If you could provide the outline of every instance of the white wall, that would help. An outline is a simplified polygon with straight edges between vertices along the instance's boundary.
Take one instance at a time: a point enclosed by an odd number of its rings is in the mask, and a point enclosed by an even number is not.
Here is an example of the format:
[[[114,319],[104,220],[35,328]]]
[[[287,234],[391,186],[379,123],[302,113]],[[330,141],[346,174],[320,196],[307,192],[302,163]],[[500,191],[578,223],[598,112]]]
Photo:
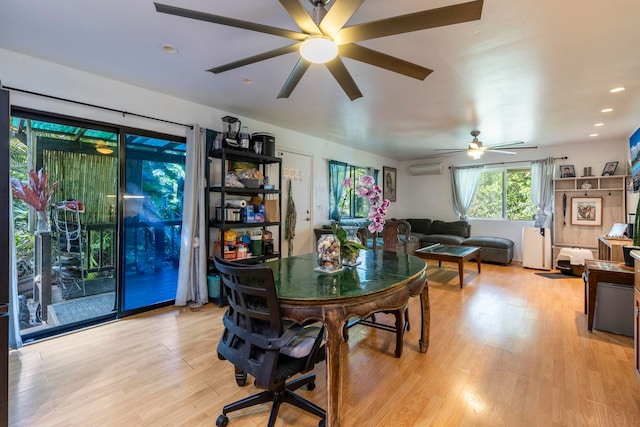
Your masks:
[[[211,129],[221,129],[221,117],[234,114],[119,82],[6,50],[0,49],[0,81],[2,85],[89,103],[186,124],[194,122]],[[313,226],[325,223],[328,217],[328,159],[340,160],[361,166],[371,166],[381,170],[383,166],[398,167],[397,202],[390,205],[388,218],[421,217],[446,220],[455,220],[451,199],[451,185],[448,168],[443,175],[409,176],[407,166],[419,161],[399,162],[244,117],[238,116],[252,132],[270,132],[276,135],[277,148],[313,155]],[[558,161],[558,164],[573,164],[580,175],[584,166],[591,166],[595,174],[599,175],[606,162],[619,160],[617,174],[624,174],[629,156],[627,139],[611,141],[586,140],[582,143],[520,151],[516,157],[488,153],[481,161],[485,163],[567,156],[567,160]],[[11,105],[156,131],[181,136],[187,134],[184,127],[49,99],[13,91],[11,95]],[[508,237],[516,242],[516,261],[521,259],[521,227],[532,223],[498,221],[472,220],[472,234]],[[444,160],[445,166],[469,164],[473,162],[464,154]],[[629,211],[635,211],[637,194],[630,198]]]
[[[235,115],[253,132],[269,132],[275,134],[277,149],[286,149],[313,155],[313,207],[321,206],[320,210],[313,209],[313,224],[318,225],[328,222],[328,158],[368,167],[372,167],[382,170],[383,166],[397,167],[396,161],[351,148],[241,116],[152,91],[6,50],[0,49],[0,81],[3,86],[51,95],[185,124],[196,123],[210,129],[221,130],[222,125],[221,118],[226,115]],[[11,91],[11,105],[27,108],[160,132],[180,136],[186,136],[186,127],[136,117],[27,94],[16,91]],[[398,203],[393,203],[390,209],[389,217],[396,215]]]
[[[449,221],[457,219],[452,206],[451,181],[448,167],[474,164],[474,162],[465,153],[445,159],[445,174],[437,175],[409,176],[408,165],[427,162],[428,161],[411,161],[401,162],[398,171],[398,195],[401,200],[411,200],[402,205],[398,212],[399,217],[442,219]],[[574,164],[577,176],[582,175],[584,167],[592,167],[592,174],[599,176],[607,162],[618,161],[617,176],[626,174],[629,157],[629,144],[628,139],[602,141],[589,139],[581,143],[544,147],[533,150],[520,150],[517,155],[512,156],[489,153],[475,163],[486,163],[524,161],[523,166],[528,165],[527,161],[551,157],[569,157],[564,160],[556,160],[556,164]],[[515,261],[522,261],[522,226],[534,226],[532,221],[475,220],[471,219],[471,232],[473,236],[485,235],[509,238],[515,242]],[[629,196],[628,211],[636,212],[637,195]],[[429,159],[428,163],[432,163],[433,159]],[[634,131],[630,129],[629,136]]]

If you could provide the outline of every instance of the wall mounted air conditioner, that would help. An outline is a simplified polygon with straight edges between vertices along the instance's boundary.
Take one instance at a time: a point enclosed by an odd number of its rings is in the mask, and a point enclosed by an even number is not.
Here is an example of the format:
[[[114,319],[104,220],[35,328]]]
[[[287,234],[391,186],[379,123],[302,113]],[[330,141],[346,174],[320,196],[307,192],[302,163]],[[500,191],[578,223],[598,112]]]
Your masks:
[[[408,168],[410,175],[425,175],[442,174],[444,171],[444,165],[442,161],[437,163],[423,164],[418,164],[410,165]]]

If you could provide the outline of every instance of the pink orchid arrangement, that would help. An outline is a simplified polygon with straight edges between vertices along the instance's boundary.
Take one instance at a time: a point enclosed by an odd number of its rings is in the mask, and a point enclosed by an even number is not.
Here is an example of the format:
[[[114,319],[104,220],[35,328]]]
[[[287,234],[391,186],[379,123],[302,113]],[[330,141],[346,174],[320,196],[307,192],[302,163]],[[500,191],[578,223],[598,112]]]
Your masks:
[[[384,218],[390,203],[388,199],[382,199],[382,189],[376,184],[372,176],[367,175],[360,178],[360,185],[356,187],[356,194],[357,196],[366,200],[369,206],[369,211],[367,217],[371,222],[368,226],[369,231],[373,233],[382,231],[386,222]],[[353,178],[346,178],[343,182],[343,186],[351,191],[353,184]]]
[[[359,184],[355,189],[357,196],[366,200],[369,207],[369,211],[367,217],[371,222],[368,226],[368,230],[373,233],[382,231],[386,222],[384,216],[386,215],[390,200],[382,198],[382,190],[375,182],[372,176],[367,175],[360,178]],[[344,256],[349,253],[356,253],[360,249],[368,249],[367,247],[358,242],[352,241],[347,239],[347,233],[340,224],[340,218],[337,223],[332,224],[332,231],[337,237],[341,245],[341,252]],[[342,201],[343,205],[353,190],[354,184],[352,178],[345,178],[342,184],[347,191]]]

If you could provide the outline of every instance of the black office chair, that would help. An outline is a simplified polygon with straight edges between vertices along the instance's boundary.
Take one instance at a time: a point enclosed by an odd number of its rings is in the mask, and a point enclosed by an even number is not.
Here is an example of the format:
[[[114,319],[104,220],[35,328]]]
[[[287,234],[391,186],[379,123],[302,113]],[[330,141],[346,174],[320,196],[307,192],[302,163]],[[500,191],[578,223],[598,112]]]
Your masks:
[[[216,257],[214,261],[227,292],[229,307],[223,317],[224,331],[218,345],[218,357],[222,360],[227,360],[235,366],[236,380],[240,385],[242,375],[250,374],[255,380],[255,386],[265,391],[225,406],[216,422],[217,427],[225,427],[229,420],[227,416],[230,412],[271,401],[272,407],[268,423],[269,427],[275,424],[279,408],[282,403],[292,404],[321,418],[319,426],[325,426],[326,411],[313,403],[292,392],[305,385],[310,390],[315,389],[315,374],[310,374],[286,383],[288,379],[299,373],[309,372],[315,364],[325,358],[324,340],[324,327],[319,323],[301,325],[285,321],[281,318],[279,302],[276,293],[272,269],[268,267],[236,264],[228,262]]]
[[[359,324],[396,333],[396,341],[395,356],[399,358],[403,352],[403,343],[404,333],[410,329],[408,306],[397,310],[387,310],[374,313],[366,318],[349,323],[348,328]],[[409,253],[409,242],[411,230],[411,226],[407,221],[401,220],[395,221],[391,220],[386,222],[385,226],[382,232],[382,236],[384,244],[383,249],[387,251],[401,252],[398,250],[401,245],[405,254]],[[395,316],[395,324],[391,325],[377,321],[376,318],[376,313],[380,313],[391,314]],[[374,250],[377,249],[377,232],[374,238]],[[404,234],[403,242],[399,238],[400,234]]]

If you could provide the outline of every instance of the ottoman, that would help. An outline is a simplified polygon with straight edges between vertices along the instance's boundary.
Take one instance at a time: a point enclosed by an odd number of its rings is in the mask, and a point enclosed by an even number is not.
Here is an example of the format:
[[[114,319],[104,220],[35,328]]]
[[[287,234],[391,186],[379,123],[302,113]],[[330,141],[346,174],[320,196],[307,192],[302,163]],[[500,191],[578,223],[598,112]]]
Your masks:
[[[473,236],[466,239],[462,242],[462,246],[473,246],[481,248],[481,258],[483,262],[492,262],[507,265],[512,261],[514,254],[514,242],[509,239],[497,237],[485,236]]]

